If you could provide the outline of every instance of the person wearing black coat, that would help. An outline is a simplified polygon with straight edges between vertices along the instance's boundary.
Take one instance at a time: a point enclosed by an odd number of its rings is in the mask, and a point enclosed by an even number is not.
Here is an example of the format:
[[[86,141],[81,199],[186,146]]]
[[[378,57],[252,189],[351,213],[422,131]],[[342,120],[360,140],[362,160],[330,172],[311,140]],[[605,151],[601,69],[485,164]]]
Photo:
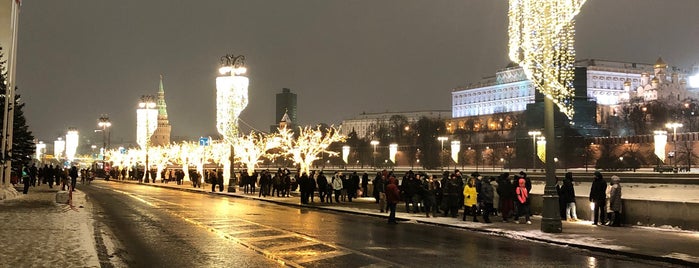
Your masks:
[[[515,191],[514,187],[509,178],[509,173],[502,173],[497,180],[498,185],[497,192],[499,196],[499,209],[503,218],[503,222],[507,222],[508,218],[513,215],[514,209],[514,195]]]
[[[364,172],[361,179],[362,195],[362,197],[368,197],[368,187],[369,175],[365,172]]]
[[[599,221],[599,223],[604,224],[606,215],[606,191],[607,185],[603,178],[602,174],[598,171],[595,171],[594,176],[595,177],[591,187],[589,198],[590,202],[594,202],[593,219],[593,225],[597,225]]]
[[[576,212],[575,193],[573,182],[572,172],[567,172],[563,181],[563,184],[560,191],[559,197],[561,201],[565,206],[565,217],[567,221],[576,221],[578,220]]]
[[[347,184],[345,185],[344,186],[347,192],[347,197],[349,202],[352,202],[352,198],[356,198],[357,192],[359,188],[360,180],[359,176],[356,172],[356,171],[351,174],[347,180]]]
[[[494,202],[494,188],[490,182],[495,180],[494,176],[481,180],[481,191],[478,195],[483,205],[482,210],[482,215],[485,223],[491,223],[489,217],[492,211]]]
[[[320,171],[318,176],[317,179],[318,192],[321,204],[322,203],[326,202],[325,201],[327,190],[327,179],[324,174],[323,171]]]

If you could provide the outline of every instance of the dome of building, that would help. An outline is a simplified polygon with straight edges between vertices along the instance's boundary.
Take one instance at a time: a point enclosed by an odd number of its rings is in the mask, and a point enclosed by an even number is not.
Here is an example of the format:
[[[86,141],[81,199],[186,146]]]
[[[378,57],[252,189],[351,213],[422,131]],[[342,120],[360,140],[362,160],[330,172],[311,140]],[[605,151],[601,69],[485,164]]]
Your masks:
[[[665,63],[661,57],[659,57],[656,61],[654,65],[654,68],[667,68],[667,64]]]

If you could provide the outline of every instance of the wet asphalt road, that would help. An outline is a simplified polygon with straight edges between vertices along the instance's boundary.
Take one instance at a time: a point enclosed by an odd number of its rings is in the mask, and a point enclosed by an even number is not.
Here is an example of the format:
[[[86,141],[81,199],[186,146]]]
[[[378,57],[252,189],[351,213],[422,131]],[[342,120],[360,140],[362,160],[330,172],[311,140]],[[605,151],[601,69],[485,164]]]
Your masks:
[[[384,218],[357,215],[278,205],[259,201],[172,190],[140,185],[97,181],[91,185],[80,187],[96,207],[97,232],[109,233],[115,245],[102,248],[103,267],[115,266],[142,267],[268,267],[285,265],[299,267],[658,267],[664,264],[606,255],[580,250],[478,233],[466,230],[413,223],[387,224]]]

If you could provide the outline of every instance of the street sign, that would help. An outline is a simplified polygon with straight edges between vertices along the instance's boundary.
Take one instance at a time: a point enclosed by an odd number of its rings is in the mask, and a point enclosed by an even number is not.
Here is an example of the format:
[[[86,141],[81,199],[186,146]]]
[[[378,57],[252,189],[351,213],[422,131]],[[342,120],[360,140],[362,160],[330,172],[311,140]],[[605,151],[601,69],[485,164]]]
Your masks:
[[[199,140],[199,145],[202,146],[209,146],[210,144],[210,138],[208,137],[200,137]]]

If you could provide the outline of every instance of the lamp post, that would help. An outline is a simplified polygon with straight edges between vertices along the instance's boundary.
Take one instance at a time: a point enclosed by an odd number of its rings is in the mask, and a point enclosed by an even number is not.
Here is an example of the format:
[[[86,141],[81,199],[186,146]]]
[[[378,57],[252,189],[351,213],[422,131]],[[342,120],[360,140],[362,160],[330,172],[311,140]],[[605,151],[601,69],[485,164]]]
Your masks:
[[[111,123],[108,116],[106,114],[102,114],[99,119],[98,126],[101,128],[103,136],[102,159],[103,165],[103,169],[107,168],[106,167],[105,162],[106,151],[108,150],[109,144],[107,137],[106,130],[107,132],[107,128],[111,127]]]
[[[224,136],[225,141],[230,145],[230,172],[225,173],[228,177],[228,192],[236,192],[235,186],[237,182],[235,172],[234,164],[235,152],[234,145],[238,135],[238,121],[240,113],[245,109],[248,103],[248,91],[249,79],[245,75],[247,70],[245,66],[245,58],[242,54],[237,56],[230,54],[220,57],[221,65],[219,69],[220,76],[216,78],[217,100],[216,98],[217,118],[217,129],[220,134]]]
[[[147,182],[149,181],[149,145],[151,137],[157,127],[157,119],[158,111],[156,108],[156,98],[151,95],[145,95],[140,98],[137,111],[137,142],[145,152],[145,161],[143,181]]]
[[[440,166],[443,171],[444,168],[443,162],[444,154],[444,142],[448,140],[448,137],[444,136],[441,136],[437,138],[440,143],[441,143],[440,160]]]
[[[679,128],[683,127],[683,124],[681,123],[674,122],[670,122],[666,124],[667,129],[668,128],[672,128],[673,130],[673,155],[676,155],[677,148],[676,147],[676,143],[677,139],[676,136],[676,132],[677,128]],[[673,160],[673,163],[676,169],[677,166],[677,160]]]
[[[536,143],[536,137],[542,134],[541,131],[530,131],[529,130],[528,135],[532,136],[533,150],[532,166],[533,170],[536,168],[536,159],[537,155],[536,148],[537,148]]]
[[[372,164],[375,169],[376,167],[376,146],[379,145],[380,142],[376,140],[374,140],[370,141],[370,143],[373,147],[372,160]]]

